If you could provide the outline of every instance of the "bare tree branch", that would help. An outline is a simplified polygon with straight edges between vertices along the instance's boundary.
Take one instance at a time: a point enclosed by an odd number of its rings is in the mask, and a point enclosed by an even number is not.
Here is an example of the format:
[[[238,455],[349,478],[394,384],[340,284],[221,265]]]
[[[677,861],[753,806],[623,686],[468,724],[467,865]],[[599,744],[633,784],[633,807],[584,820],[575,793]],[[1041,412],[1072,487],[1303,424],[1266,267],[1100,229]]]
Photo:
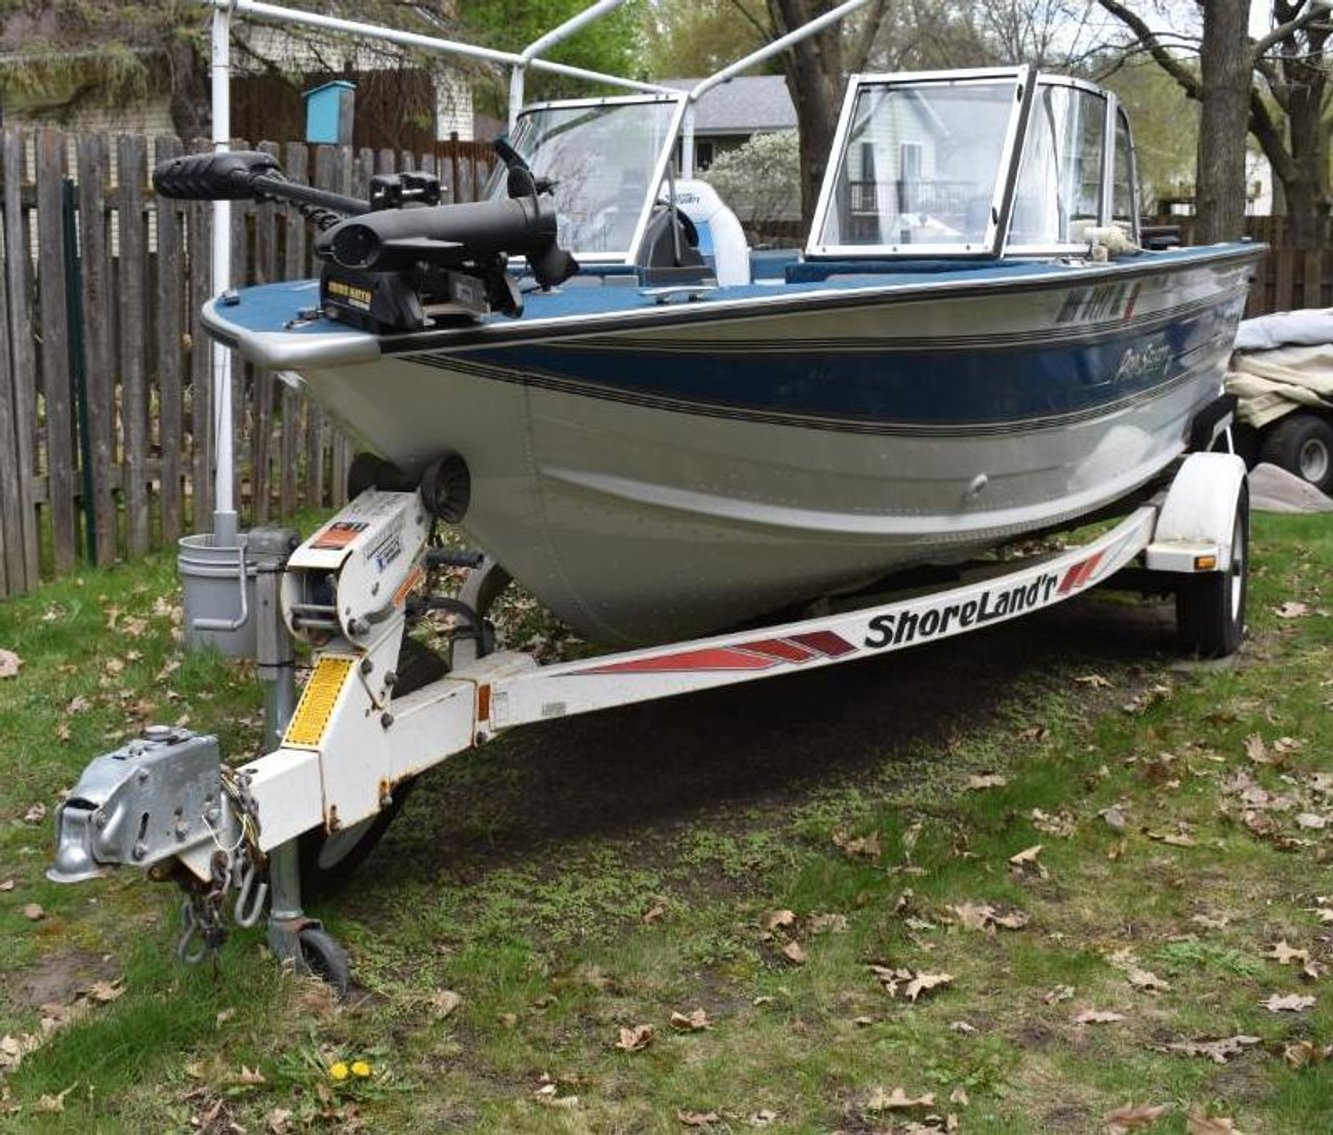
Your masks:
[[[1198,100],[1202,98],[1202,84],[1200,79],[1186,68],[1166,50],[1159,37],[1139,16],[1117,0],[1097,0],[1100,5],[1132,31],[1161,67],[1176,80],[1190,98]]]

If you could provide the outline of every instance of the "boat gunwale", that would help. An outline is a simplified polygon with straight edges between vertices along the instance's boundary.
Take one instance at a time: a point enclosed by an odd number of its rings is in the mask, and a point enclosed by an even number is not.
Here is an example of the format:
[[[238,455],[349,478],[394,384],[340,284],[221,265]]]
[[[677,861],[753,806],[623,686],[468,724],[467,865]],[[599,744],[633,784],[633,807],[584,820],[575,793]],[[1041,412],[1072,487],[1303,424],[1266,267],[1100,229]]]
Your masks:
[[[202,321],[210,336],[238,351],[247,361],[276,370],[370,363],[381,357],[481,345],[502,345],[555,337],[563,338],[640,329],[669,322],[678,325],[799,313],[812,308],[832,310],[890,301],[911,302],[942,296],[955,301],[1002,291],[1012,294],[1150,276],[1177,266],[1183,270],[1259,260],[1269,249],[1259,241],[1230,243],[1158,252],[1144,252],[1131,259],[1079,265],[1050,264],[1051,270],[1004,278],[948,280],[931,277],[928,284],[905,281],[859,287],[817,287],[799,291],[776,286],[771,293],[726,299],[709,292],[705,302],[644,305],[594,316],[581,312],[382,336],[337,325],[313,335],[296,330],[254,330],[226,318],[225,312],[235,304],[212,300],[203,307]],[[239,299],[265,288],[293,286],[289,283],[242,289]]]

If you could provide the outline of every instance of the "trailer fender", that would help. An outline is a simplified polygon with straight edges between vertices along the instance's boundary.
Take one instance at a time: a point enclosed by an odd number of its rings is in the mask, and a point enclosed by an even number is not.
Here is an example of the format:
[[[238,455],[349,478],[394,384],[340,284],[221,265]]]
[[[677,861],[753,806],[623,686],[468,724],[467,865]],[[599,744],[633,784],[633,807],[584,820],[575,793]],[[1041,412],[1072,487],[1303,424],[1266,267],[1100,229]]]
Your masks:
[[[1190,573],[1227,570],[1231,559],[1233,536],[1246,474],[1244,461],[1232,453],[1190,453],[1177,473],[1160,508],[1152,540],[1145,550],[1145,563],[1149,570]]]

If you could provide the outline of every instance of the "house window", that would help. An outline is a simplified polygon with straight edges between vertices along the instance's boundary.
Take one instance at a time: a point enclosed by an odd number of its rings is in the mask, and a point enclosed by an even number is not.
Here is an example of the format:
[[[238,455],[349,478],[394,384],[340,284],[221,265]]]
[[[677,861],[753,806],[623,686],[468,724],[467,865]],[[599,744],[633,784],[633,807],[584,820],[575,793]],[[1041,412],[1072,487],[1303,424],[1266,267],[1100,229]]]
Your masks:
[[[695,164],[697,172],[703,172],[709,169],[713,162],[715,155],[714,142],[695,140]]]

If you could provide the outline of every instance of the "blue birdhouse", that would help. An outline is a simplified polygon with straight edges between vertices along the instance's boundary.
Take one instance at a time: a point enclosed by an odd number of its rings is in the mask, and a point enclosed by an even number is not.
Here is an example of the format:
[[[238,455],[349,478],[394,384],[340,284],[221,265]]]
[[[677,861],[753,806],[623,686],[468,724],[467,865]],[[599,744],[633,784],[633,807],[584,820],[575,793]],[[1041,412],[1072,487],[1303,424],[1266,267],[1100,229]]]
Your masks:
[[[355,84],[345,80],[335,80],[304,93],[306,105],[306,142],[313,144],[327,144],[348,145],[352,143],[355,91]]]

